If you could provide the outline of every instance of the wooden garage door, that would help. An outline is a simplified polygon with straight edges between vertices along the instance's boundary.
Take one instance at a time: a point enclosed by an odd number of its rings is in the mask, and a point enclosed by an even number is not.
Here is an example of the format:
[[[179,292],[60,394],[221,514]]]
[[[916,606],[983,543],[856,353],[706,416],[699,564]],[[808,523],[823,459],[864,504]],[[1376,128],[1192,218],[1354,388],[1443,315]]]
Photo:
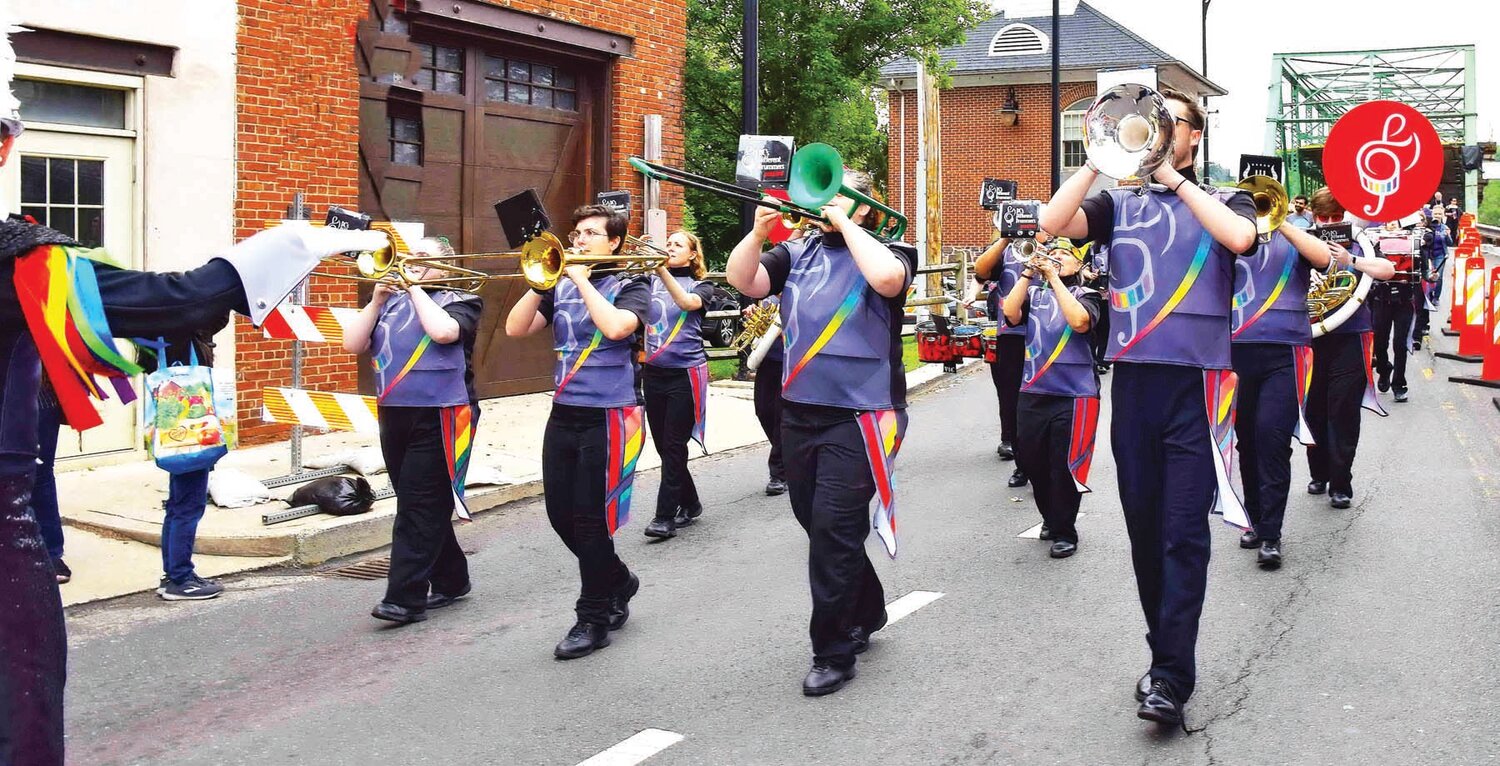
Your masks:
[[[530,188],[538,192],[559,235],[566,230],[568,213],[600,190],[603,165],[597,158],[607,155],[607,126],[603,121],[608,62],[572,57],[496,37],[407,28],[397,15],[360,35],[363,80],[361,106],[361,210],[381,219],[423,221],[431,234],[446,236],[460,253],[504,251],[508,247],[493,208],[494,202]],[[554,354],[547,334],[517,341],[503,336],[504,315],[527,288],[522,280],[497,280],[481,291],[485,304],[474,361],[478,394],[484,398],[551,389]],[[484,264],[494,273],[519,273],[516,261],[509,259]]]

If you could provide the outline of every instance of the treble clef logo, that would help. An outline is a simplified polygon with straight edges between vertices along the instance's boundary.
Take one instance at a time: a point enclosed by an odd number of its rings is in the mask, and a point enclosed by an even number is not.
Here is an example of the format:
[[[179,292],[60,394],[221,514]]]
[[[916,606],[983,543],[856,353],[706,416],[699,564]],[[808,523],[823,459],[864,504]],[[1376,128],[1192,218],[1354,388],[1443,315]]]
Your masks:
[[[1374,206],[1366,205],[1364,211],[1365,216],[1374,217],[1379,216],[1384,207],[1386,199],[1400,188],[1401,173],[1413,169],[1421,155],[1420,144],[1415,133],[1409,133],[1404,140],[1397,140],[1398,136],[1406,130],[1406,117],[1400,114],[1390,114],[1384,124],[1381,137],[1365,143],[1356,154],[1356,167],[1362,187],[1377,198]],[[1403,166],[1396,150],[1411,147],[1410,160]],[[1389,170],[1383,174],[1375,166],[1378,160],[1383,167],[1388,163]]]

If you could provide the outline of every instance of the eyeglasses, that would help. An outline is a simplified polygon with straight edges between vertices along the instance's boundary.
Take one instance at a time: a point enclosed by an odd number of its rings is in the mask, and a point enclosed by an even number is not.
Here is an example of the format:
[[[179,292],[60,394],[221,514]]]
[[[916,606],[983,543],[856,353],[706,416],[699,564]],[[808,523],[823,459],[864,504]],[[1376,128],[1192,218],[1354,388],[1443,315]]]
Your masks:
[[[1202,129],[1192,121],[1187,118],[1176,116],[1174,116],[1174,123],[1182,123],[1187,125],[1191,129],[1193,130]]]
[[[578,230],[573,231],[568,234],[568,240],[570,244],[576,244],[583,240],[606,236],[604,232],[590,229]]]

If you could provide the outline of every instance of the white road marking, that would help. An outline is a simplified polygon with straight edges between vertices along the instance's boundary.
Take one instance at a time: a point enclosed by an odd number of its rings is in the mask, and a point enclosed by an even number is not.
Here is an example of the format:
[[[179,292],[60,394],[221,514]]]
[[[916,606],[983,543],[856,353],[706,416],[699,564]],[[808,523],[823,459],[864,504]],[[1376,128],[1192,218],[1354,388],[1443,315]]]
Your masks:
[[[1016,537],[1027,539],[1040,540],[1040,531],[1043,524],[1039,523],[1021,533]],[[1081,512],[1077,514],[1077,519],[1082,519],[1088,514]]]
[[[683,740],[685,735],[653,728],[644,730],[578,764],[578,766],[634,766],[641,763],[661,751]]]
[[[893,624],[917,610],[941,598],[944,594],[939,592],[921,591],[913,591],[889,603],[886,608],[888,620],[887,625]]]

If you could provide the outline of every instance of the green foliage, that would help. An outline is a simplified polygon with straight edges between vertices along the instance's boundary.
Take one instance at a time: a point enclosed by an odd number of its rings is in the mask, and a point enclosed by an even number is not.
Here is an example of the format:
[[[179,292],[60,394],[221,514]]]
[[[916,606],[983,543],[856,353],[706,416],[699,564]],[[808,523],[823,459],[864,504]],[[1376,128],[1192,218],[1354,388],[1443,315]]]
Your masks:
[[[799,145],[822,141],[839,149],[848,165],[872,172],[878,188],[885,188],[887,135],[881,127],[876,104],[879,66],[894,58],[910,54],[932,62],[936,49],[963,41],[965,31],[989,15],[983,3],[976,0],[760,0],[760,134],[793,136]],[[740,131],[741,68],[743,59],[740,0],[689,0],[685,95],[686,169],[720,180],[732,181]],[[740,236],[738,204],[691,188],[686,193],[689,216],[702,240],[711,268],[720,268]]]
[[[1476,215],[1478,223],[1493,226],[1500,226],[1500,180],[1493,180],[1488,182],[1483,190],[1482,200]]]

